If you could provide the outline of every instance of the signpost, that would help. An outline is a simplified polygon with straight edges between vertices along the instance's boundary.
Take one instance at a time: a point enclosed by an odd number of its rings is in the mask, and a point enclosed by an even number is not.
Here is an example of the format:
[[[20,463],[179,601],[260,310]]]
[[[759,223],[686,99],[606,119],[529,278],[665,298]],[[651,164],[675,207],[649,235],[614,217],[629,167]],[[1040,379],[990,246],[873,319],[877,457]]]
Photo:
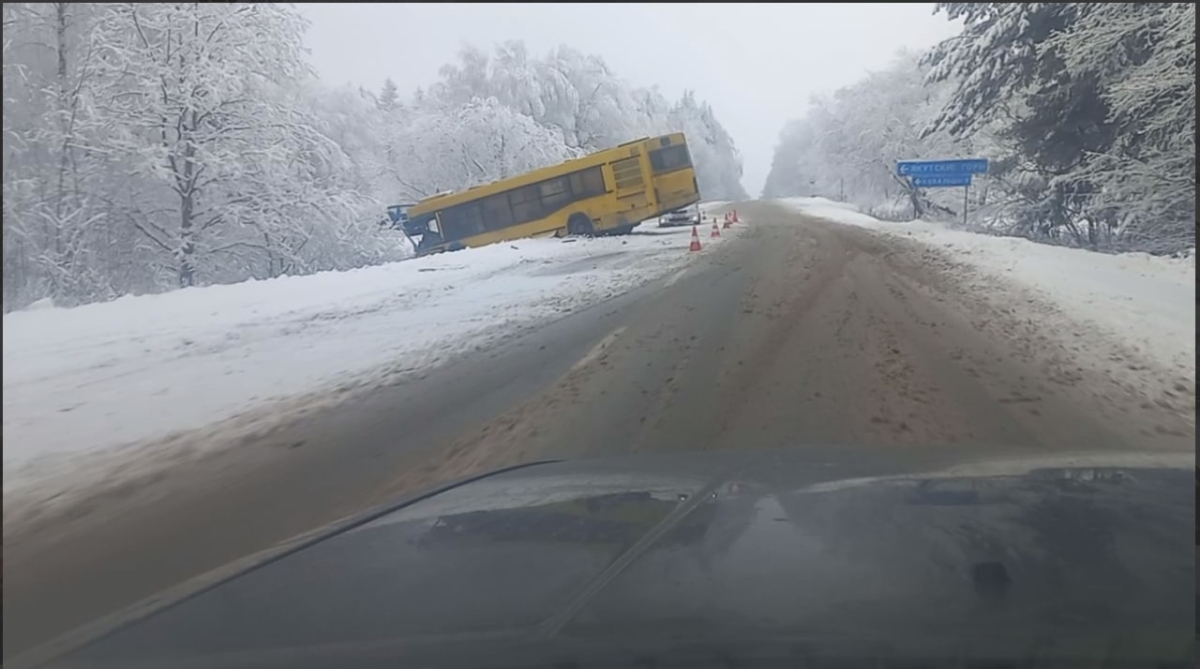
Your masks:
[[[952,174],[956,175],[985,174],[988,170],[988,160],[984,158],[973,158],[969,159],[919,160],[903,160],[897,162],[897,175],[902,176],[933,175],[945,175]]]
[[[987,174],[989,166],[987,158],[961,158],[959,159],[927,160],[906,160],[898,161],[896,171],[898,176],[907,177],[912,188],[964,187],[964,206],[963,215],[964,227],[967,222],[969,189],[974,174]]]

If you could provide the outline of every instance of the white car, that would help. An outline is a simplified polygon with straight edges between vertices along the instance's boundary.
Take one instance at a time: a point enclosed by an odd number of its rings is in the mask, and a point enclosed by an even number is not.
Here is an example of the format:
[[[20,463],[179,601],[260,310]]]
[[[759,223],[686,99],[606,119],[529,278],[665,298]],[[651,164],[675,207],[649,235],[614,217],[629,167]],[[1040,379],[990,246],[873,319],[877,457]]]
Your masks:
[[[692,205],[685,208],[672,211],[663,216],[659,217],[658,224],[659,227],[671,227],[680,226],[697,225],[702,222],[702,213],[697,205]]]

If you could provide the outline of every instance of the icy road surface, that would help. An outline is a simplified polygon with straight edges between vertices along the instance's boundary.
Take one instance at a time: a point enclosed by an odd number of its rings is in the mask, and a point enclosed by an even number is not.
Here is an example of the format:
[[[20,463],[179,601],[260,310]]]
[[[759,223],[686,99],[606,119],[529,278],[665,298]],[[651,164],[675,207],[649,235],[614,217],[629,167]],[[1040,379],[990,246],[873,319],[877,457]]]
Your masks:
[[[171,436],[227,420],[226,441],[267,428],[279,420],[339,401],[349,392],[381,386],[424,371],[466,351],[486,349],[536,325],[606,299],[679,269],[702,253],[689,253],[690,228],[659,229],[651,220],[627,236],[582,240],[528,239],[357,270],[190,289],[73,308],[32,309],[3,316],[3,456],[6,521],[15,508],[73,493],[93,479],[130,475],[207,446],[193,443],[169,453]]]
[[[19,314],[21,350],[5,348],[5,402],[26,402],[19,413],[7,406],[5,432],[5,643],[15,651],[321,525],[439,484],[520,463],[636,453],[785,447],[805,451],[819,467],[839,459],[880,458],[896,463],[961,462],[1094,451],[1140,454],[1191,452],[1195,444],[1194,368],[1184,364],[1195,337],[1186,327],[1195,302],[1189,262],[1108,256],[955,232],[927,224],[884,224],[825,202],[737,204],[744,223],[698,254],[686,251],[690,229],[593,242],[527,242],[340,275],[192,291],[73,310]],[[182,410],[197,424],[238,410],[255,398],[259,409],[167,439],[144,440],[139,447],[90,451],[123,421],[154,419],[160,434],[176,427]],[[35,436],[67,453],[62,477],[25,478],[13,504],[13,446],[36,446]],[[264,405],[281,379],[316,392]],[[31,457],[17,472],[50,472]],[[128,345],[135,330],[150,354]]]

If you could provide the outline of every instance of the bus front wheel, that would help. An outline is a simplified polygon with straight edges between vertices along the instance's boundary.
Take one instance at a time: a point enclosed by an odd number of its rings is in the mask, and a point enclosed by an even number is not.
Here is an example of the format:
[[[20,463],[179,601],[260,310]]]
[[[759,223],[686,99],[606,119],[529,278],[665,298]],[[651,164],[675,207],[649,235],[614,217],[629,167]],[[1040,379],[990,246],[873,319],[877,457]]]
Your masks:
[[[590,218],[582,213],[575,213],[570,216],[568,220],[567,231],[568,235],[590,237],[594,235],[594,227]]]

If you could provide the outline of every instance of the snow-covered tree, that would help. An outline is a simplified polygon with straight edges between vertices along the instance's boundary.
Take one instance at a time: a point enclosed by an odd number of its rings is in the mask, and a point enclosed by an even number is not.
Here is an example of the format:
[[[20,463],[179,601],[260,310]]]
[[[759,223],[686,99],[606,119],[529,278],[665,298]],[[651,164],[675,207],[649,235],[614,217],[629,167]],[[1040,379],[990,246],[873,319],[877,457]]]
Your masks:
[[[787,122],[781,131],[773,153],[771,167],[765,180],[762,197],[772,199],[799,196],[815,196],[816,174],[805,174],[804,169],[804,154],[814,143],[814,123],[794,119]]]
[[[411,201],[449,190],[458,190],[550,165],[576,156],[578,152],[567,147],[556,133],[538,124],[531,118],[492,98],[477,98],[455,108],[415,112],[402,129],[396,145],[401,147],[392,170],[402,188],[402,198]]]
[[[309,74],[300,40],[306,23],[293,9],[273,4],[128,4],[111,6],[100,21],[102,76],[109,81],[107,94],[99,101],[120,131],[111,138],[107,149],[134,157],[134,170],[157,187],[158,199],[171,214],[135,216],[129,221],[168,256],[181,286],[195,285],[201,265],[220,253],[245,258],[244,250],[291,254],[297,242],[287,241],[298,210],[333,205],[335,194],[320,187],[322,165],[336,158],[337,150],[313,128],[313,120],[289,103],[287,88],[299,86]]]
[[[26,300],[30,294],[47,295],[66,305],[77,300],[103,299],[115,295],[114,276],[125,271],[108,250],[128,250],[131,239],[110,226],[115,213],[112,194],[126,186],[112,154],[90,150],[96,140],[111,133],[111,123],[94,109],[95,93],[99,87],[96,21],[103,8],[83,3],[10,3],[4,5],[4,203],[5,305]]]
[[[1074,25],[1047,40],[1047,47],[1061,55],[1066,68],[1076,76],[1094,77],[1109,112],[1108,122],[1116,128],[1115,144],[1109,152],[1093,154],[1085,169],[1077,170],[1064,178],[1067,182],[1083,180],[1099,185],[1090,207],[1109,211],[1119,220],[1123,233],[1144,245],[1187,246],[1194,240],[1195,216],[1195,5],[1190,3],[1080,4]]]
[[[1079,176],[1090,170],[1093,157],[1109,152],[1118,135],[1094,74],[1069,70],[1051,38],[1073,28],[1083,6],[1079,3],[940,3],[938,10],[964,22],[963,33],[935,47],[927,56],[930,82],[954,82],[956,88],[939,115],[934,118],[927,131],[946,130],[958,136],[967,136],[990,121],[1003,120],[999,134],[1020,159],[1001,166],[998,176],[1017,186],[1022,204],[1011,209],[1019,228],[1028,231],[1058,229],[1077,230],[1077,223],[1083,221],[1086,231],[1077,233],[1080,241],[1094,247],[1114,221],[1110,212],[1090,206],[1100,189],[1097,183]]]
[[[410,252],[402,238],[379,229],[387,205],[516,174],[639,137],[683,129],[696,148],[696,165],[707,197],[738,197],[740,164],[734,145],[707,105],[692,98],[673,105],[655,89],[635,90],[612,73],[601,59],[563,46],[534,58],[519,41],[502,44],[492,57],[468,47],[435,84],[404,97],[390,78],[376,91],[320,84],[310,74],[301,42],[305,24],[288,5],[237,3],[202,4],[4,3],[3,244],[4,309],[20,308],[46,296],[66,305],[205,283],[222,283],[361,266],[403,258]]]
[[[782,133],[764,190],[766,196],[817,195],[848,200],[873,211],[890,213],[901,210],[914,211],[924,215],[960,213],[961,196],[952,199],[934,191],[915,191],[895,175],[895,165],[898,160],[943,157],[976,153],[977,149],[943,131],[922,138],[923,129],[946,95],[945,86],[927,86],[916,54],[901,51],[887,69],[869,73],[862,81],[825,96],[814,98],[805,117],[789,123]]]
[[[1010,142],[1017,159],[1010,162],[1011,181],[1026,204],[1011,211],[1021,227],[1067,231],[1074,242],[1091,246],[1114,245],[1162,251],[1194,245],[1195,5],[1171,3],[1122,3],[1106,5],[1087,3],[1031,4],[944,4],[948,15],[966,20],[963,37],[946,43],[930,53],[937,74],[956,71],[961,78],[959,89],[937,122],[966,130],[985,119],[999,120],[999,135]]]
[[[602,58],[561,45],[540,59],[531,56],[522,42],[512,40],[497,47],[493,58],[474,46],[461,49],[458,63],[441,68],[442,79],[431,89],[429,106],[448,114],[474,101],[493,98],[500,104],[554,132],[568,149],[586,152],[601,150],[641,136],[682,130],[688,137],[702,192],[709,198],[738,199],[746,197],[740,183],[743,165],[732,139],[716,118],[710,105],[697,101],[690,91],[673,106],[656,90],[635,89],[614,75]]]
[[[716,118],[710,105],[697,101],[693,91],[685,91],[682,97],[669,111],[664,127],[668,131],[683,131],[687,137],[701,192],[705,198],[715,199],[739,200],[748,197],[741,184],[742,170],[742,160],[732,138]]]
[[[399,102],[399,97],[398,88],[391,78],[386,78],[377,101],[380,111],[389,112],[395,109]]]
[[[613,75],[603,60],[599,56],[585,54],[566,46],[560,46],[549,54],[544,63],[542,73],[547,84],[543,89],[551,103],[547,105],[548,121],[562,130],[569,145],[586,151],[600,150],[637,137],[639,131],[632,90],[622,81]]]
[[[942,3],[937,10],[964,22],[964,32],[936,46],[918,60],[903,54],[892,67],[816,101],[803,119],[790,123],[782,132],[765,191],[770,196],[813,194],[842,197],[870,210],[887,211],[907,201],[907,210],[923,216],[961,212],[957,197],[939,190],[913,191],[890,173],[896,159],[980,155],[992,159],[989,174],[972,189],[972,227],[1079,246],[1171,251],[1195,246],[1195,7],[1180,3]]]

